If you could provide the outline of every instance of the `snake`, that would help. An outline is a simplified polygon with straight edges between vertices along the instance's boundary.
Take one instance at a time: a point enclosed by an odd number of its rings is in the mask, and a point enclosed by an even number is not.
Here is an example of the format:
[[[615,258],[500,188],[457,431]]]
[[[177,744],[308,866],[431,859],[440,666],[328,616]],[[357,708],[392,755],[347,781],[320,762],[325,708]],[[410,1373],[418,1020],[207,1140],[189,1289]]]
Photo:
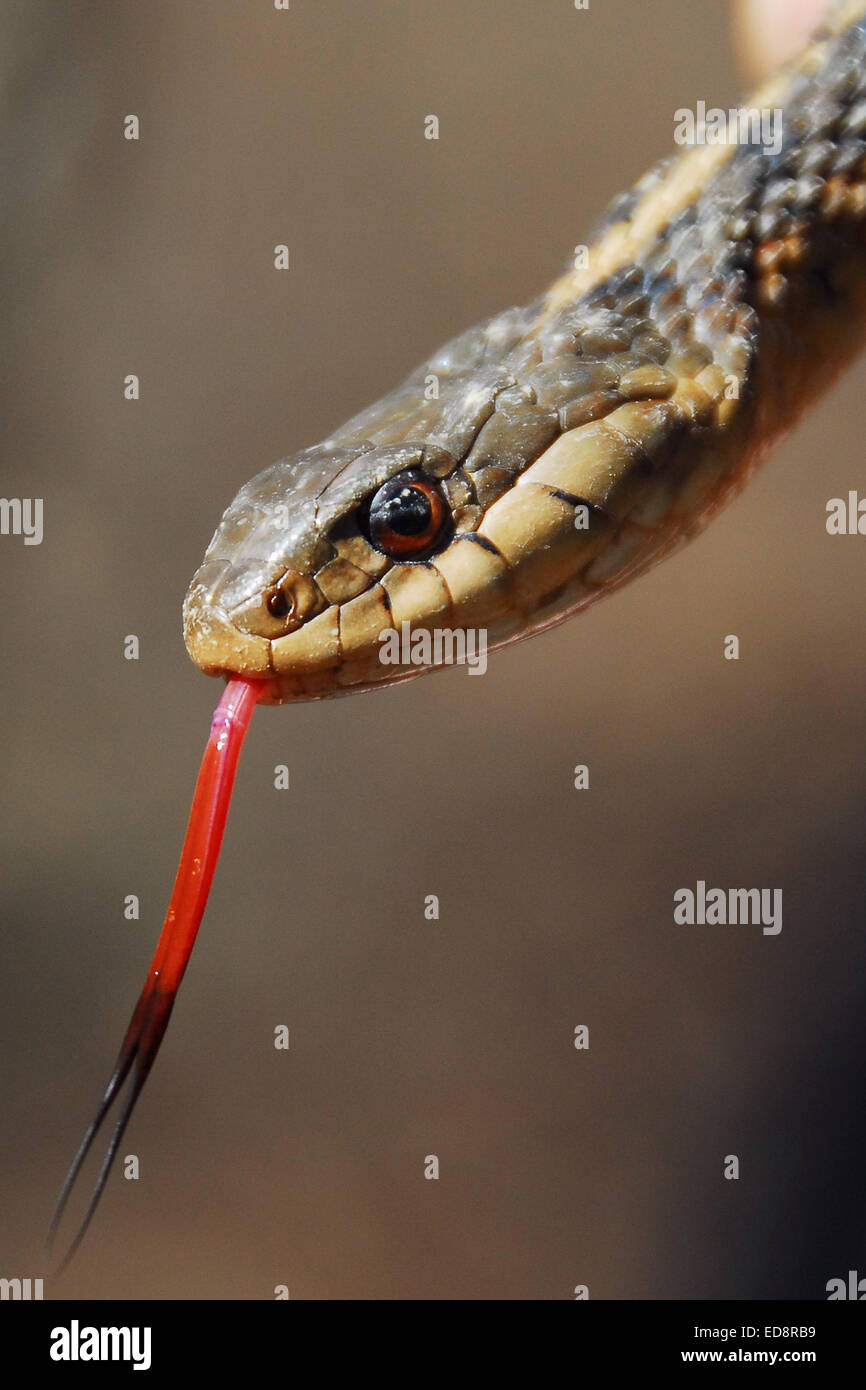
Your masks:
[[[257,703],[276,705],[385,688],[436,668],[419,635],[484,633],[490,651],[526,638],[568,619],[647,570],[693,537],[742,489],[762,460],[862,347],[866,328],[866,0],[841,0],[804,51],[761,86],[725,127],[695,124],[692,139],[613,202],[597,230],[546,292],[524,307],[510,308],[448,342],[391,392],[314,446],[271,466],[243,486],[226,510],[189,587],[183,609],[185,644],[195,665],[227,683],[212,723],[166,922],[109,1084],[63,1185],[51,1227],[52,1240],[93,1141],[119,1096],[125,1097],[89,1203],[63,1264],[74,1254],[95,1212],[128,1121],[159,1048],[201,922],[218,854],[242,741]],[[383,636],[398,631],[413,635],[394,660],[383,661]],[[779,118],[778,139],[766,141],[758,113]]]

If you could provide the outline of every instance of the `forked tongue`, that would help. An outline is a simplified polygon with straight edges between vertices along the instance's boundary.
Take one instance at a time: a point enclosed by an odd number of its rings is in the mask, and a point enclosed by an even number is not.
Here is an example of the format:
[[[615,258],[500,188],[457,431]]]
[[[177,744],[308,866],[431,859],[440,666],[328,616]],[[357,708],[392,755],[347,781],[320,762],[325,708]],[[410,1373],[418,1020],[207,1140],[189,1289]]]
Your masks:
[[[95,1138],[128,1077],[128,1087],[87,1209],[59,1270],[64,1269],[77,1250],[94,1215],[133,1109],[153,1064],[168,1024],[175,997],[191,954],[206,905],[221,846],[240,750],[262,688],[261,683],[235,678],[229,681],[213,716],[211,731],[201,764],[173,891],[159,940],[108,1086],[63,1184],[48,1235],[50,1249],[73,1188]]]

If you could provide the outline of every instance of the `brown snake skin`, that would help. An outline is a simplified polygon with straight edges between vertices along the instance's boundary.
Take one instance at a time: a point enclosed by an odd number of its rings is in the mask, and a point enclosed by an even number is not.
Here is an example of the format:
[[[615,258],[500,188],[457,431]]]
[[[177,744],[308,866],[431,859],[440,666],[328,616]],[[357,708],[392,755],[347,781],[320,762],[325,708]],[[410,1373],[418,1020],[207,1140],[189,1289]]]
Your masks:
[[[262,678],[270,703],[348,693],[419,675],[425,666],[382,664],[380,634],[408,622],[413,630],[485,628],[491,648],[527,636],[561,621],[641,572],[700,529],[743,486],[759,461],[861,346],[866,316],[866,3],[845,0],[807,51],[753,96],[748,106],[782,113],[782,137],[776,153],[753,143],[695,144],[654,170],[614,204],[581,262],[526,308],[510,309],[446,345],[392,392],[316,446],[271,467],[244,486],[226,512],[190,588],[184,608],[185,639],[192,659],[207,673]],[[420,483],[444,510],[444,526],[431,550],[417,557],[389,554],[371,536],[366,513],[388,481],[405,478],[410,489]]]

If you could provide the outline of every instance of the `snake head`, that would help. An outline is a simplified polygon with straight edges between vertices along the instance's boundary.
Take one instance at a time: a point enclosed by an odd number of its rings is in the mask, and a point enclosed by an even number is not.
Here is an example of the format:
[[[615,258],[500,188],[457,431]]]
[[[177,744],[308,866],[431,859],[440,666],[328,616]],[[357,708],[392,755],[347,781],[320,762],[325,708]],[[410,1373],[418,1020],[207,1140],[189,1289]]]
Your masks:
[[[508,568],[501,554],[475,530],[482,515],[476,492],[452,455],[434,443],[401,442],[379,445],[362,440],[353,444],[328,442],[269,468],[245,485],[225,513],[189,589],[184,608],[184,634],[190,657],[208,674],[259,678],[266,682],[264,700],[275,703],[349,692],[420,674],[429,662],[383,662],[383,637],[409,622],[412,632],[461,629],[492,620],[513,629],[514,619],[504,584]]]
[[[710,425],[726,378],[707,347],[664,341],[655,329],[652,271],[627,266],[563,307],[510,310],[444,347],[400,387],[324,442],[262,472],[243,487],[226,511],[190,587],[184,609],[185,640],[191,657],[207,674],[255,678],[266,682],[262,698],[273,703],[335,695],[407,679],[478,648],[491,649],[558,623],[649,564],[680,535],[688,513],[702,506],[701,487],[715,491],[722,458]],[[682,511],[675,504],[696,458],[683,436],[714,444],[711,468]],[[384,639],[400,634],[399,660]]]
[[[514,486],[559,431],[557,412],[541,390],[519,384],[519,370],[541,360],[541,346],[526,333],[539,312],[536,306],[507,312],[449,343],[398,388],[323,443],[271,467],[247,483],[227,509],[190,587],[184,607],[185,641],[192,660],[208,674],[257,678],[266,683],[263,699],[274,703],[333,695],[410,678],[442,662],[425,660],[422,637],[408,661],[383,660],[383,636],[405,632],[461,637],[464,646],[483,629],[485,649],[537,629],[539,601],[577,569],[576,557],[597,544],[604,525],[596,507],[582,531],[575,530],[575,506],[548,486]],[[568,550],[567,564],[557,563],[557,539]],[[580,389],[593,385],[592,371],[584,365]]]

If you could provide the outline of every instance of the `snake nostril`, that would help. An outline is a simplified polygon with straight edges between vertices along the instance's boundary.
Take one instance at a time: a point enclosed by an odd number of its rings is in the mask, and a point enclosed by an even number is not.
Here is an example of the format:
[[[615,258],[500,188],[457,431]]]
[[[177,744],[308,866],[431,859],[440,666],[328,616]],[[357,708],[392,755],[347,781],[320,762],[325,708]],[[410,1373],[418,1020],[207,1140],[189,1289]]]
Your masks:
[[[268,595],[266,602],[266,606],[271,616],[277,619],[282,619],[289,616],[293,607],[293,603],[289,594],[282,588],[277,588]]]
[[[264,606],[271,622],[280,624],[280,635],[297,628],[320,612],[326,605],[326,601],[312,576],[289,569],[264,592]],[[256,605],[258,616],[254,621],[262,622],[261,598]],[[275,636],[272,627],[264,635]]]

